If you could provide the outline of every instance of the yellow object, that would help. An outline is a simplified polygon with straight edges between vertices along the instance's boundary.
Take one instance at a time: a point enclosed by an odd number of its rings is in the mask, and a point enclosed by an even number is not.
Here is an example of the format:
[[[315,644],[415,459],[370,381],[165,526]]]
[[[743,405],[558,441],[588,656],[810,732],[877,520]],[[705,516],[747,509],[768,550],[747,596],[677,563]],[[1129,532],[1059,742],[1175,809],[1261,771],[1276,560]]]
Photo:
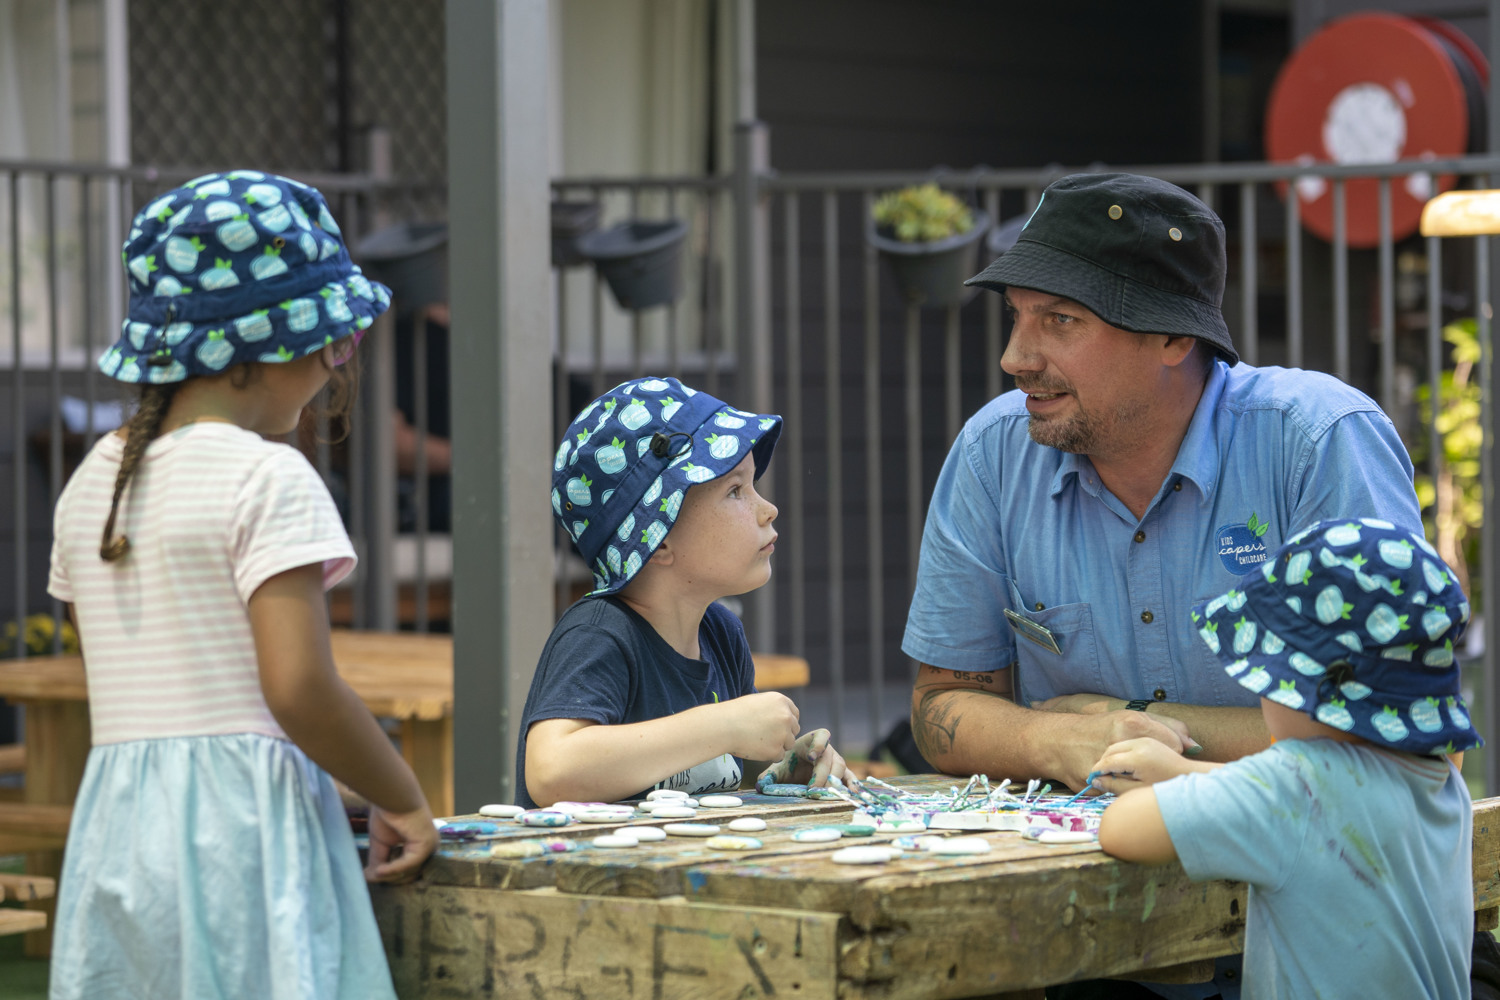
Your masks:
[[[1451,191],[1440,194],[1429,200],[1423,208],[1420,221],[1420,231],[1423,236],[1468,236],[1500,234],[1500,190],[1481,190],[1477,191]]]

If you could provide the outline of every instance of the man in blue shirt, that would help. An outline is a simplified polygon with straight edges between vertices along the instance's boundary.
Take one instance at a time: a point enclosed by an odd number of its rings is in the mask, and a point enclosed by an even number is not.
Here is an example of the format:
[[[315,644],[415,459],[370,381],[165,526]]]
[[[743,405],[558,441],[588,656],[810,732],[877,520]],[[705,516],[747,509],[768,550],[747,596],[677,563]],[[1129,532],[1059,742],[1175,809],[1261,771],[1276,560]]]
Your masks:
[[[912,695],[912,727],[923,757],[947,773],[1050,778],[1081,789],[1092,764],[1115,742],[1146,735],[1200,759],[1228,762],[1270,744],[1255,696],[1226,676],[1196,634],[1190,607],[1230,588],[1301,528],[1328,517],[1378,517],[1421,534],[1411,462],[1390,421],[1372,400],[1327,374],[1240,364],[1221,311],[1226,265],[1223,224],[1206,205],[1172,184],[1131,174],[1072,175],[1051,184],[1015,245],[970,282],[1003,294],[1015,320],[1002,362],[1018,388],[991,401],[968,421],[946,460],[930,505],[903,649],[921,664]],[[1183,994],[1209,996],[1232,985],[1219,982]]]

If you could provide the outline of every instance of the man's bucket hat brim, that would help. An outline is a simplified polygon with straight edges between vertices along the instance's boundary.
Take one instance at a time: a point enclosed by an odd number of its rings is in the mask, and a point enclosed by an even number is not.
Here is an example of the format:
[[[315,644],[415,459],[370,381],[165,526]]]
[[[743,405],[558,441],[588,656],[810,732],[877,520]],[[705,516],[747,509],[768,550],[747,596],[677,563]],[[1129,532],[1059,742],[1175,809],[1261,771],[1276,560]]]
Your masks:
[[[1375,518],[1325,520],[1293,536],[1275,555],[1226,594],[1193,606],[1200,636],[1242,687],[1332,727],[1359,736],[1379,747],[1420,754],[1451,753],[1482,745],[1461,692],[1460,666],[1454,649],[1470,618],[1470,606],[1449,569],[1423,538]]]
[[[246,362],[278,363],[294,360],[364,330],[390,305],[389,289],[365,277],[349,257],[343,237],[320,192],[297,181],[258,171],[241,170],[202,176],[153,200],[136,216],[122,254],[130,284],[130,300],[120,339],[99,357],[99,369],[124,383],[175,383],[190,377],[216,374]]]
[[[1073,299],[1113,326],[1133,332],[1192,336],[1205,342],[1233,366],[1239,359],[1223,316],[1222,303],[1227,263],[1223,224],[1210,208],[1184,190],[1160,179],[1130,174],[1074,174],[1050,184],[1013,245],[966,283],[999,292],[1013,286]]]
[[[570,537],[596,580],[590,597],[617,592],[635,577],[675,524],[688,488],[720,478],[737,467],[749,453],[753,458],[757,480],[768,466],[782,427],[782,417],[739,410],[706,393],[691,389],[676,379],[649,377],[624,382],[590,404],[573,419],[554,457],[552,505],[555,518]]]

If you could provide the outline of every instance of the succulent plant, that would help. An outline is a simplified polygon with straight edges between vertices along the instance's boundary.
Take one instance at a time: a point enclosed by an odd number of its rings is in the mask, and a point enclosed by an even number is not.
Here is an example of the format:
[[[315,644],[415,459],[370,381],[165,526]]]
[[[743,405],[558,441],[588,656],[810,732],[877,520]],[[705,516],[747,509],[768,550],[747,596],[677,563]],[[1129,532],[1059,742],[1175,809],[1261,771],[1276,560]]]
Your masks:
[[[872,208],[872,216],[877,226],[902,242],[929,242],[943,239],[969,231],[974,223],[970,209],[961,199],[931,183],[888,192],[876,200]]]

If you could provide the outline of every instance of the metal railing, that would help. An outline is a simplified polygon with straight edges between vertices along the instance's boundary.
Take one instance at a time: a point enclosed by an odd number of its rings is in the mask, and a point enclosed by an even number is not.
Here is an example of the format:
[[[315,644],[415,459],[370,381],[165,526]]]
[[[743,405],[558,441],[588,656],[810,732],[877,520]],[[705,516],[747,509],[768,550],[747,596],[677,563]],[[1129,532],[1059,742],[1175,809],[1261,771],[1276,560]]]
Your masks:
[[[582,265],[555,270],[554,428],[558,435],[578,407],[622,378],[668,373],[739,405],[783,413],[787,425],[766,486],[781,509],[777,576],[740,606],[755,648],[807,656],[816,686],[828,688],[835,739],[861,716],[876,736],[905,712],[911,668],[899,648],[928,498],[943,458],[966,416],[1010,385],[999,366],[1008,326],[998,296],[982,293],[944,310],[909,305],[898,294],[865,230],[871,203],[881,191],[930,180],[963,194],[995,221],[1027,214],[1045,186],[1066,170],[835,174],[779,174],[754,161],[754,142],[745,141],[738,174],[720,178],[563,178],[552,184],[556,200],[599,202],[602,226],[628,218],[677,217],[688,223],[681,296],[670,306],[637,313],[618,308],[597,271]],[[1489,240],[1393,239],[1392,186],[1451,173],[1463,183],[1500,173],[1500,156],[1366,166],[1237,164],[1131,167],[1192,189],[1227,219],[1231,260],[1226,318],[1245,362],[1323,368],[1367,390],[1391,414],[1434,478],[1443,459],[1440,435],[1413,400],[1413,385],[1439,385],[1446,358],[1441,329],[1449,317],[1475,315],[1485,352],[1480,371],[1488,443],[1492,394]],[[9,421],[0,448],[10,488],[0,503],[0,552],[10,555],[6,605],[20,621],[29,610],[58,614],[44,593],[51,510],[68,468],[65,444],[92,445],[92,425],[72,440],[63,430],[63,396],[74,394],[91,406],[119,393],[87,360],[113,340],[124,305],[116,249],[130,215],[150,195],[198,172],[0,162],[0,393]],[[319,445],[314,461],[331,480],[346,477],[349,526],[363,557],[349,620],[355,627],[432,626],[427,600],[438,569],[421,499],[409,584],[417,589],[412,611],[399,601],[389,412],[392,404],[389,336],[375,336],[347,460]],[[379,222],[408,217],[409,190],[365,176],[300,176],[327,193],[352,243]],[[1330,243],[1303,234],[1298,201],[1276,193],[1311,177],[1328,184],[1335,221]],[[1355,250],[1347,238],[1350,181],[1376,177],[1377,246]],[[559,611],[587,585],[587,574],[559,532],[554,580]],[[1484,540],[1477,583],[1495,579],[1494,540]],[[1485,521],[1494,505],[1493,463],[1486,445]],[[1500,711],[1486,697],[1486,730],[1500,733]],[[1485,680],[1494,676],[1494,643],[1485,641]]]

